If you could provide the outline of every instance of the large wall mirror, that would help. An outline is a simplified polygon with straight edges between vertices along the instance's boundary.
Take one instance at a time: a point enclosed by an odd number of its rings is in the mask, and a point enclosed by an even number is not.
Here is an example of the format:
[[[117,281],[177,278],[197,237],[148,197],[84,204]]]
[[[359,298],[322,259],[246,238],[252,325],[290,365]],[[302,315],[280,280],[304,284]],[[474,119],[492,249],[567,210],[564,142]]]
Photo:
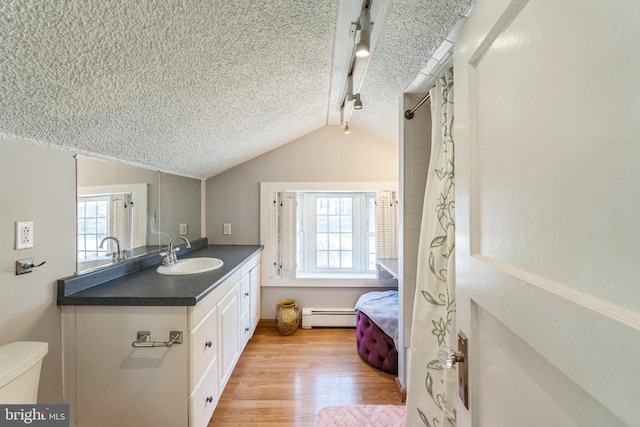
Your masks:
[[[191,240],[201,238],[201,189],[199,180],[164,173],[127,164],[81,156],[77,156],[77,273],[95,270],[128,259],[156,251],[167,245],[172,236],[181,235]]]

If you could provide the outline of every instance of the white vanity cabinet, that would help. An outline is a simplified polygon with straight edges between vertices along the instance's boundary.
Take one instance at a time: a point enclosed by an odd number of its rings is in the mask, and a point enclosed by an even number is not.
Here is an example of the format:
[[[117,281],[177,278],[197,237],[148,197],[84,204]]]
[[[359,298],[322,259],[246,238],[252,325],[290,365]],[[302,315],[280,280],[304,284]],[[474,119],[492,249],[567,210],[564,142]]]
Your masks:
[[[259,317],[259,283],[260,253],[252,257],[194,306],[63,306],[64,389],[66,402],[70,403],[71,425],[78,427],[146,426],[163,427],[206,427],[246,343],[253,333]],[[183,342],[169,347],[132,347],[139,331],[150,331],[150,341],[168,341],[172,331],[183,331]]]

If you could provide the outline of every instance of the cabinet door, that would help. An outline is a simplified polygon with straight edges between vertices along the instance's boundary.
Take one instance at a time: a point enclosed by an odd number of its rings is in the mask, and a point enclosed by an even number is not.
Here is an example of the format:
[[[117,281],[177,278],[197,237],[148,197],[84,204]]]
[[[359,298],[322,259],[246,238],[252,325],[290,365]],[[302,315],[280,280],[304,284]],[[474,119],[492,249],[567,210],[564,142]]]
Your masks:
[[[115,307],[77,306],[76,311],[76,377],[77,399],[75,403],[77,426],[103,427],[168,426],[185,427],[188,423],[187,386],[187,343],[176,344],[171,347],[133,348],[131,344],[137,338],[137,331],[151,331],[151,340],[167,342],[171,330],[187,332],[186,307]]]
[[[241,315],[245,315],[245,311],[248,311],[251,304],[251,275],[252,274],[248,273],[242,277],[240,285],[240,294],[241,302],[240,309]]]
[[[222,299],[218,305],[219,319],[219,340],[218,344],[220,360],[219,362],[220,370],[220,392],[222,392],[232,372],[239,357],[240,349],[240,341],[239,337],[240,323],[239,303],[238,294],[239,284],[236,284],[228,294]]]
[[[251,276],[249,271],[241,278],[240,289],[240,351],[242,351],[246,345],[250,337],[251,331],[251,309],[250,311],[251,295],[250,287],[251,281]]]
[[[250,337],[257,326],[260,317],[260,294],[261,290],[260,283],[260,270],[261,264],[259,263],[255,268],[251,270],[250,275],[250,299],[251,323],[250,321],[251,332]]]

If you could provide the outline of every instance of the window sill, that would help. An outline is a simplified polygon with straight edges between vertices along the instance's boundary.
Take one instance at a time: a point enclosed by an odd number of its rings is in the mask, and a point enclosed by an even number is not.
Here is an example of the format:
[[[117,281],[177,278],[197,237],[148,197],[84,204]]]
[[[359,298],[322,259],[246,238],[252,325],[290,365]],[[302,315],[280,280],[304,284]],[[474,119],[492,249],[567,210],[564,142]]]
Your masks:
[[[390,288],[389,283],[381,283],[375,277],[361,278],[336,278],[334,274],[330,278],[320,278],[316,276],[312,278],[263,278],[261,285],[263,287],[304,287],[327,288],[333,287],[336,288],[358,287],[367,288]]]
[[[339,280],[348,279],[369,279],[376,280],[376,273],[370,274],[355,273],[353,274],[326,274],[318,273],[320,274],[308,273],[299,273],[296,275],[296,279],[324,279],[322,280],[331,279]]]

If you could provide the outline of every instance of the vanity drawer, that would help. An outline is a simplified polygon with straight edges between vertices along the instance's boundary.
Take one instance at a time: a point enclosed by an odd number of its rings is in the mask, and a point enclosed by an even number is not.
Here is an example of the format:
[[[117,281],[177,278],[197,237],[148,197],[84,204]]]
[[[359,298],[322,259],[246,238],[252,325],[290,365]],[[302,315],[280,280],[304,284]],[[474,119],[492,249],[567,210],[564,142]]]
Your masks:
[[[218,372],[218,359],[216,357],[206,371],[202,380],[197,386],[195,391],[189,397],[189,427],[206,427],[215,409],[219,399]]]
[[[251,314],[248,309],[242,316],[240,322],[241,328],[240,333],[240,337],[241,349],[245,349],[244,348],[251,337],[252,332],[251,327]]]
[[[189,390],[192,391],[200,380],[205,371],[217,353],[217,326],[218,322],[217,307],[214,307],[196,327],[196,328],[189,333],[190,343],[189,348],[190,352],[189,365]]]

